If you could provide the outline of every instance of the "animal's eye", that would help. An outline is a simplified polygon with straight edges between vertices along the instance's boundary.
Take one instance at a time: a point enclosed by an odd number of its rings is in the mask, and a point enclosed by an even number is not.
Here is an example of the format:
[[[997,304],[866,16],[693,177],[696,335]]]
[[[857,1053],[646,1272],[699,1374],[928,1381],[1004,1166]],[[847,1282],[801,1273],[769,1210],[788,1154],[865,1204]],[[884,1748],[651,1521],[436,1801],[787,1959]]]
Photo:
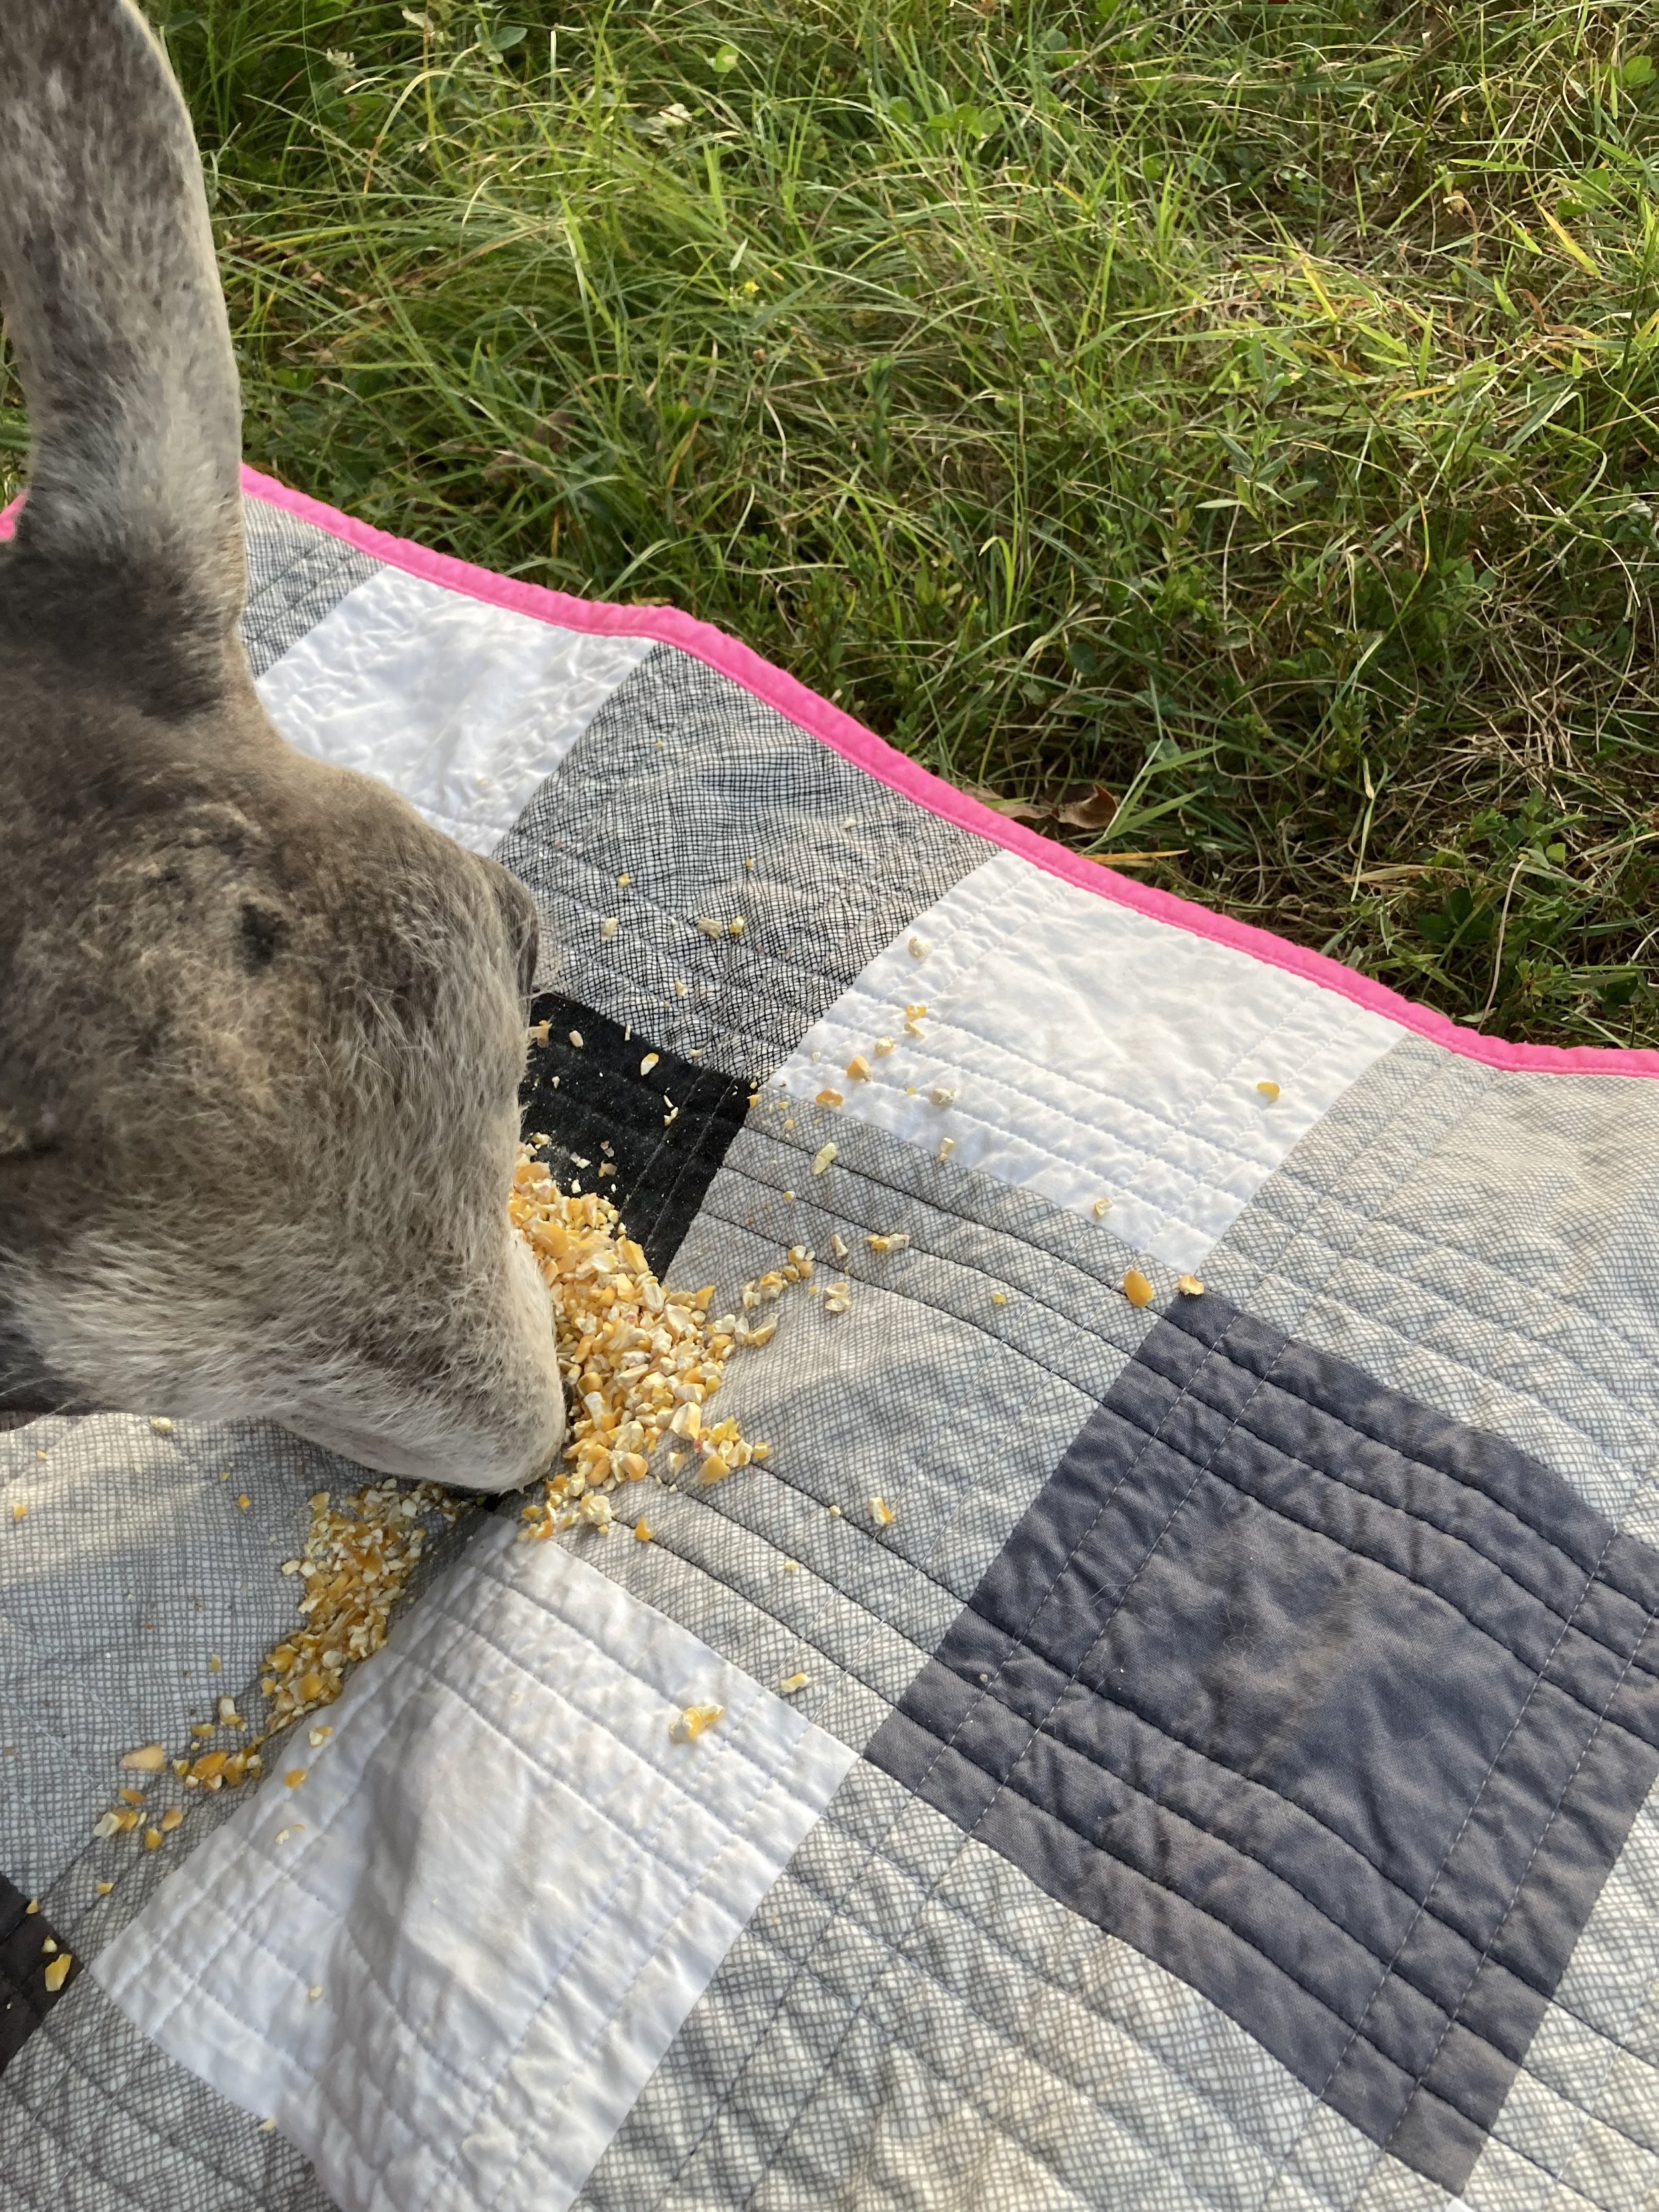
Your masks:
[[[253,902],[245,902],[240,909],[240,955],[243,967],[251,972],[265,969],[274,961],[286,932],[281,916]]]

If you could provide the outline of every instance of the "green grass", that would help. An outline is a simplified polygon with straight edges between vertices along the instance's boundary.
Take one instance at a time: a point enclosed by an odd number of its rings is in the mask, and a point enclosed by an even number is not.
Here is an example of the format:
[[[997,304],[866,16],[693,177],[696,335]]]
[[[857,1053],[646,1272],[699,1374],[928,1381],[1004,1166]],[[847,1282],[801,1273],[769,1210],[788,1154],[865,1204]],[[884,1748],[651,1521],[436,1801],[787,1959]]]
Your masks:
[[[736,632],[951,779],[1048,814],[1079,786],[1106,788],[1058,833],[1153,880],[1334,953],[1454,1015],[1517,1038],[1659,1042],[1659,677],[1652,602],[1659,552],[1659,13],[1632,0],[1390,7],[1362,0],[681,0],[398,7],[304,0],[176,0],[164,26],[202,137],[246,386],[249,458],[328,501],[490,566],[580,593],[672,601]]]

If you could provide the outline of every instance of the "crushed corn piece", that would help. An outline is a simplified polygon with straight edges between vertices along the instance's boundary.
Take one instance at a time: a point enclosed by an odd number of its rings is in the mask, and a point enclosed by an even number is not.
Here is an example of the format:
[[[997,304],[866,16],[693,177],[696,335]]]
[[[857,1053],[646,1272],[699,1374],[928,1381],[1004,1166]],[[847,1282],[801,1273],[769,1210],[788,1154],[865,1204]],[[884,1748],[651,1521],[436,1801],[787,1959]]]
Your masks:
[[[166,1436],[173,1433],[174,1424],[170,1418],[163,1416],[150,1416],[149,1425],[153,1431],[158,1435]]]
[[[725,1709],[720,1705],[692,1705],[684,1709],[671,1725],[670,1735],[676,1741],[693,1741],[722,1718]]]
[[[659,1056],[655,1051],[649,1051],[642,1057],[640,1066],[640,1073],[642,1076],[649,1073],[651,1069],[658,1064]]]
[[[867,1501],[872,1519],[878,1528],[884,1528],[890,1526],[896,1517],[894,1510],[882,1496],[872,1495]]]
[[[650,1542],[653,1539],[653,1532],[643,1517],[635,1522],[633,1532],[635,1540],[641,1542]]]
[[[941,1140],[936,1152],[936,1159],[942,1163],[947,1160],[956,1147],[956,1139],[947,1137]]]
[[[830,1517],[842,1517],[842,1509],[839,1504],[831,1504],[827,1509]]]
[[[904,1011],[907,1020],[920,1020],[927,1014],[928,1008],[926,1003],[910,1003],[905,1006]]]
[[[270,1702],[264,1729],[236,1758],[246,1763],[219,1770],[223,1782],[236,1787],[246,1772],[256,1772],[257,1744],[339,1696],[349,1668],[380,1650],[386,1640],[392,1607],[404,1593],[428,1540],[424,1516],[435,1514],[452,1525],[466,1508],[434,1485],[422,1484],[408,1489],[386,1479],[336,1499],[325,1490],[312,1494],[310,1523],[295,1571],[299,1626],[267,1654],[264,1683]],[[220,1719],[228,1725],[240,1724],[233,1699],[220,1700]]]
[[[285,1785],[290,1789],[297,1788],[306,1779],[308,1770],[303,1767],[295,1766],[286,1771],[283,1778]]]
[[[727,923],[727,936],[733,939],[741,939],[744,933],[746,924],[744,918],[739,915]]]
[[[240,1510],[247,1510],[251,1506],[251,1497],[246,1493],[241,1493],[237,1497],[236,1503]]]
[[[619,927],[619,917],[614,916],[601,917],[600,933],[602,940],[608,941],[613,939],[617,936]]]
[[[32,1916],[39,1913],[40,1910],[40,1905],[39,1898],[32,1898],[27,1900],[26,1905],[26,1916]]]
[[[840,1108],[844,1103],[843,1094],[831,1088],[827,1087],[817,1092],[815,1103],[822,1106],[831,1108]]]
[[[1008,1301],[1006,1292],[998,1290],[992,1294],[992,1303],[999,1306],[1006,1304]]]
[[[151,1826],[146,1827],[143,1832],[143,1849],[147,1851],[152,1851],[160,1848],[163,1839],[161,1831],[156,1826]]]
[[[884,1253],[906,1248],[910,1243],[909,1233],[899,1231],[884,1234],[866,1234],[866,1243],[872,1251]]]
[[[1121,1285],[1123,1293],[1133,1307],[1143,1308],[1151,1303],[1155,1294],[1153,1285],[1146,1276],[1139,1269],[1129,1269],[1123,1277]]]
[[[308,1740],[311,1746],[314,1748],[322,1745],[332,1735],[333,1729],[331,1725],[326,1724],[313,1728],[308,1732]]]
[[[112,1811],[106,1811],[94,1825],[93,1832],[95,1838],[106,1841],[118,1832],[120,1826],[117,1814]]]
[[[811,1164],[811,1173],[821,1176],[838,1156],[839,1147],[833,1142],[828,1142],[815,1153]]]
[[[573,1029],[568,1031],[568,1041],[574,1048],[583,1049],[584,1041],[582,1034],[579,1030]]]
[[[73,1961],[73,1954],[69,1952],[63,1952],[45,1968],[44,1978],[46,1989],[54,1993],[62,1989]]]
[[[166,1765],[167,1755],[164,1747],[158,1743],[152,1743],[126,1753],[119,1762],[123,1768],[131,1771],[148,1772],[160,1772]]]
[[[838,1260],[843,1261],[849,1256],[850,1248],[838,1232],[832,1232],[830,1242],[832,1254]]]
[[[1280,1086],[1275,1082],[1265,1079],[1258,1082],[1255,1087],[1260,1094],[1269,1103],[1275,1101],[1280,1095]]]
[[[307,1994],[308,2000],[314,2002],[319,2000],[323,1994],[323,1988],[321,1984],[313,1984],[308,1987]]]
[[[222,1672],[222,1661],[219,1655],[210,1655],[209,1664],[210,1672],[216,1674]]]
[[[222,1725],[240,1725],[240,1717],[238,1713],[234,1698],[226,1694],[219,1698],[216,1708],[217,1720]]]
[[[846,1074],[854,1081],[867,1081],[871,1079],[872,1071],[869,1060],[863,1054],[854,1054],[846,1065]]]
[[[103,1897],[112,1893],[115,1886],[112,1881],[99,1881],[94,1885],[96,1893],[99,1897]]]
[[[884,1056],[891,1053],[895,1048],[893,1038],[884,1036],[877,1038],[872,1048],[874,1056]]]
[[[1103,1196],[1096,1200],[1092,1209],[1097,1218],[1103,1218],[1111,1206],[1112,1201],[1110,1198]]]
[[[167,1808],[161,1816],[158,1825],[163,1834],[173,1832],[182,1823],[184,1815],[183,1809],[176,1805]]]
[[[701,915],[696,918],[696,927],[704,935],[711,939],[718,939],[725,934],[724,926],[717,920],[712,917]]]
[[[793,1696],[810,1686],[811,1676],[805,1671],[798,1671],[781,1680],[778,1685],[779,1692],[785,1696]]]
[[[790,1573],[797,1573],[800,1571],[800,1563],[793,1559],[786,1559],[783,1564],[785,1571]]]
[[[928,1094],[930,1101],[935,1107],[944,1108],[953,1104],[957,1095],[956,1090],[951,1086],[937,1085],[931,1088]]]
[[[1192,1273],[1183,1273],[1178,1279],[1177,1288],[1182,1294],[1190,1297],[1197,1297],[1204,1292],[1205,1285],[1201,1279]]]
[[[631,875],[629,872],[624,871],[619,873],[617,878],[617,884],[622,887],[628,887],[631,882]]]
[[[930,941],[919,934],[913,934],[908,940],[908,949],[912,957],[919,961],[925,958],[932,949]]]
[[[55,1938],[46,1935],[42,1940],[42,1950],[45,1954],[50,1955],[57,1952],[59,1947]]]
[[[140,1807],[144,1802],[143,1790],[123,1788],[116,1793],[125,1803]]]
[[[27,1516],[28,1509],[27,1503],[18,1502],[12,1506],[12,1517],[15,1522],[21,1522]]]

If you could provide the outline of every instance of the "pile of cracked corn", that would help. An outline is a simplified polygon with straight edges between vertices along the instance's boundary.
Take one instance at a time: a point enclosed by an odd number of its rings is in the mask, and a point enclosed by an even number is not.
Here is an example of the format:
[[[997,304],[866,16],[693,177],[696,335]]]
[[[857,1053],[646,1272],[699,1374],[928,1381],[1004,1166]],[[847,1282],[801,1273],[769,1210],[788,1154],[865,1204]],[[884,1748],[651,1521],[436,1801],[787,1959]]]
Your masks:
[[[672,1480],[690,1462],[702,1481],[712,1482],[768,1455],[769,1445],[744,1438],[735,1419],[711,1419],[708,1407],[720,1388],[725,1364],[735,1347],[764,1346],[776,1332],[776,1317],[749,1319],[795,1284],[810,1282],[815,1261],[805,1247],[793,1248],[782,1266],[744,1287],[743,1313],[710,1317],[714,1285],[684,1292],[659,1286],[640,1246],[623,1233],[617,1206],[594,1193],[562,1193],[542,1162],[526,1152],[516,1165],[511,1200],[511,1219],[531,1248],[552,1297],[561,1360],[573,1414],[562,1470],[546,1480],[544,1498],[524,1509],[526,1537],[543,1538],[580,1523],[604,1531],[614,1523],[614,1492],[653,1474],[652,1455],[666,1446],[659,1479]]]
[[[392,1613],[425,1549],[428,1518],[452,1524],[466,1507],[432,1483],[408,1487],[387,1479],[336,1499],[326,1491],[313,1494],[307,1537],[300,1554],[283,1563],[283,1572],[295,1578],[301,1625],[268,1654],[258,1686],[268,1701],[262,1728],[252,1728],[230,1694],[218,1697],[214,1718],[194,1724],[192,1749],[175,1756],[157,1742],[128,1751],[120,1763],[130,1779],[94,1827],[100,1840],[127,1833],[151,1851],[183,1823],[189,1799],[160,1807],[149,1794],[161,1777],[171,1773],[181,1792],[215,1793],[258,1778],[264,1771],[263,1747],[300,1719],[337,1699],[351,1666],[378,1651],[386,1640]],[[313,1729],[313,1746],[330,1731]],[[285,1778],[302,1778],[296,1768]]]

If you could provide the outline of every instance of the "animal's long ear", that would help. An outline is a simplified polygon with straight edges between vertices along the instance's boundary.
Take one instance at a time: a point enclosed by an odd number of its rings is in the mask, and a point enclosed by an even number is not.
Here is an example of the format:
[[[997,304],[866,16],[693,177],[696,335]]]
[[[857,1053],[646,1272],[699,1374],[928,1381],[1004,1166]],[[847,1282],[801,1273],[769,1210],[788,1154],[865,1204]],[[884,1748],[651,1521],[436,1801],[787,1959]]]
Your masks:
[[[185,104],[161,50],[130,0],[0,0],[0,300],[20,371],[33,431],[27,498],[14,550],[0,574],[0,619],[38,648],[60,641],[76,663],[118,659],[143,690],[145,669],[175,705],[222,688],[246,587],[240,516],[239,390],[196,147]]]

